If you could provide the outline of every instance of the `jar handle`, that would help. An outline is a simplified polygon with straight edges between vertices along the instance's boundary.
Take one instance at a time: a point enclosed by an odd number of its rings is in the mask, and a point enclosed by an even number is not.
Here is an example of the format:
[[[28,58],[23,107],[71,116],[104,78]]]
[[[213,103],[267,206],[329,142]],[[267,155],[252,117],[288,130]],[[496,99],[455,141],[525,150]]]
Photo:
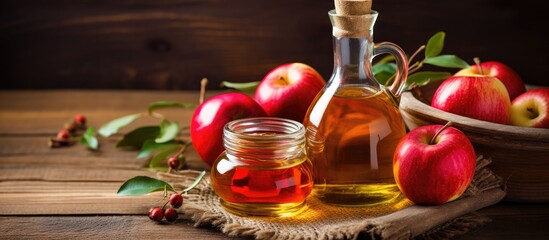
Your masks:
[[[390,54],[395,57],[396,67],[396,71],[394,80],[392,84],[389,89],[395,97],[399,97],[404,89],[405,84],[407,79],[408,71],[407,57],[403,50],[397,45],[393,43],[387,42],[381,42],[374,47],[374,57],[381,54]]]

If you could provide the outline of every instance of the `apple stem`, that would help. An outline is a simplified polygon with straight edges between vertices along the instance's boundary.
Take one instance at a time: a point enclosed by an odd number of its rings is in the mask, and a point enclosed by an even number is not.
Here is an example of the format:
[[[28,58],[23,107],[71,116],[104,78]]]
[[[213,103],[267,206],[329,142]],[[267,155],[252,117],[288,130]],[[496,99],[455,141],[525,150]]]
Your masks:
[[[534,109],[529,107],[526,109],[530,118],[530,119],[534,119],[538,117],[539,115],[539,113]]]
[[[206,89],[207,83],[208,83],[208,79],[207,78],[203,78],[200,83],[201,89],[200,87],[200,92],[199,103],[202,104],[204,102]]]
[[[473,60],[475,63],[477,67],[478,68],[481,75],[484,75],[483,69],[481,67],[480,63],[480,59],[477,57],[476,56]]]
[[[442,131],[443,131],[447,128],[452,125],[452,122],[450,121],[446,123],[442,128],[438,130],[431,140],[429,144],[429,145],[433,145],[436,139]]]

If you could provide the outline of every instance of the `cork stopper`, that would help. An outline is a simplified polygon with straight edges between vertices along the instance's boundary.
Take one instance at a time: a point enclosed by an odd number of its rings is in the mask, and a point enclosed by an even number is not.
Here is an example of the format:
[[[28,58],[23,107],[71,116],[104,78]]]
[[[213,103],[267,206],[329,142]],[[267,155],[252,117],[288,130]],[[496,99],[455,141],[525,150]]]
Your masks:
[[[373,26],[377,17],[377,13],[371,9],[372,4],[372,0],[334,0],[335,5],[335,9],[329,12],[333,27],[333,35],[337,37],[362,38],[370,38]]]
[[[334,1],[335,5],[335,9],[337,14],[340,15],[361,15],[368,14],[371,10],[372,0],[336,0]]]

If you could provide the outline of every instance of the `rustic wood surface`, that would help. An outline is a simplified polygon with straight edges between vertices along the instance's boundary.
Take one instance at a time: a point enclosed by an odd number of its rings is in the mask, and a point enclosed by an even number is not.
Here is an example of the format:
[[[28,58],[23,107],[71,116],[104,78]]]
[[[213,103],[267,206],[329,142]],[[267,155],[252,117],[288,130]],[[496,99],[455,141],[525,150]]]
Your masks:
[[[304,62],[316,68],[325,78],[329,78],[333,65],[331,27],[327,12],[334,8],[333,0],[232,0],[228,1],[210,0],[145,0],[107,1],[97,0],[75,1],[67,0],[37,1],[3,0],[0,4],[0,47],[3,56],[0,68],[4,78],[0,83],[0,88],[12,88],[159,89],[198,89],[201,77],[207,77],[217,86],[220,81],[246,82],[260,80],[270,69],[287,62]],[[549,86],[547,79],[549,68],[549,39],[543,30],[547,28],[546,7],[534,0],[510,1],[478,0],[444,1],[419,1],[375,0],[372,7],[379,12],[374,31],[374,42],[390,41],[400,45],[409,56],[437,31],[447,32],[444,54],[456,54],[471,64],[473,58],[502,61],[515,69],[527,83]]]
[[[146,160],[135,158],[136,151],[116,149],[114,145],[120,135],[106,139],[100,137],[101,151],[91,152],[78,145],[64,148],[50,149],[47,145],[47,139],[55,135],[61,127],[77,113],[86,114],[90,125],[97,127],[116,117],[145,110],[149,102],[161,100],[173,100],[196,103],[199,95],[195,92],[137,91],[68,91],[0,91],[0,239],[71,239],[80,238],[105,239],[230,239],[216,229],[208,227],[195,228],[189,219],[180,219],[174,224],[159,224],[151,222],[146,215],[148,208],[158,204],[159,194],[133,197],[118,197],[115,192],[124,181],[136,175],[154,176],[154,173],[140,169]],[[489,217],[494,221],[458,239],[545,239],[549,234],[549,203],[525,204],[504,202],[481,210],[479,214]],[[179,119],[183,125],[188,125],[193,108],[161,111],[172,119]],[[194,169],[208,169],[192,150],[188,155],[188,167]],[[155,122],[150,120],[137,122],[124,130]]]

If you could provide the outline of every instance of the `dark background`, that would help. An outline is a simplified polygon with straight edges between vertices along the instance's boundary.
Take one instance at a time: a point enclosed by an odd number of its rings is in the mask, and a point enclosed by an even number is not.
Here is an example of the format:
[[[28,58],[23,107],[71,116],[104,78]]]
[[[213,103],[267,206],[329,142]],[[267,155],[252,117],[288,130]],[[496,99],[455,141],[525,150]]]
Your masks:
[[[206,76],[210,81],[209,88],[216,88],[221,81],[247,82],[260,80],[272,68],[287,62],[303,62],[315,68],[328,80],[333,66],[331,28],[327,13],[333,6],[333,0],[164,0],[76,1],[70,0],[40,1],[1,0],[0,5],[1,89],[50,89],[54,88],[89,89],[198,89],[200,80]],[[539,1],[481,0],[441,1],[415,1],[375,0],[372,7],[380,13],[373,33],[375,42],[390,41],[399,45],[410,55],[431,36],[438,31],[446,31],[446,44],[442,54],[455,54],[472,64],[472,57],[479,56],[482,61],[495,60],[505,63],[517,71],[528,84],[549,86],[547,22],[543,16],[548,10],[537,5]]]

